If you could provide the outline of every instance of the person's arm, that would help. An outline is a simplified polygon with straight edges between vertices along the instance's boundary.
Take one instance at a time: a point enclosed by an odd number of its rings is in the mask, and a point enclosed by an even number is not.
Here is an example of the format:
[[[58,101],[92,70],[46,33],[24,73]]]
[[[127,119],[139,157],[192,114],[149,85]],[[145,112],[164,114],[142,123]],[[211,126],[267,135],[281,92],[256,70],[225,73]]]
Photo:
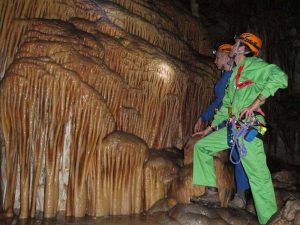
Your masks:
[[[220,107],[222,100],[222,96],[216,96],[215,98],[202,114],[201,113],[200,117],[202,120],[203,121],[207,121],[213,119],[213,117],[215,113],[215,109]]]
[[[209,126],[205,129],[201,131],[197,132],[192,135],[193,136],[199,135],[201,137],[208,135],[211,131],[219,129],[218,128],[218,126],[211,125]]]
[[[265,101],[265,98],[261,95],[259,95],[255,101],[249,106],[241,110],[240,117],[241,118],[243,118],[245,116],[246,118],[250,118],[254,111],[258,110],[259,109],[261,104]]]
[[[194,133],[198,133],[204,129],[204,122],[211,120],[212,120],[215,113],[215,109],[220,107],[220,105],[224,96],[224,93],[226,84],[222,84],[222,82],[220,81],[218,81],[215,86],[214,89],[215,97],[213,101],[211,103],[206,109],[200,116],[200,117],[197,121],[194,127]]]
[[[273,64],[268,66],[270,67],[268,74],[268,77],[264,84],[264,86],[260,95],[264,97],[265,99],[271,96],[275,96],[274,95],[278,89],[283,89],[287,87],[288,85],[288,76],[277,66]]]
[[[225,93],[225,95],[223,99],[221,108],[217,111],[212,122],[212,126],[215,127],[222,123],[223,121],[228,119],[229,115],[228,114],[228,108],[230,104],[230,99],[228,94],[228,90],[226,90]]]
[[[200,117],[202,121],[206,121],[214,119],[213,118],[215,113],[215,109],[219,109],[221,105],[223,98],[224,98],[226,86],[228,82],[228,77],[227,79],[223,76],[228,76],[228,74],[231,74],[231,71],[223,73],[222,72],[221,78],[216,84],[214,88],[215,99],[214,97],[214,99],[204,112],[202,113]]]
[[[204,128],[204,123],[202,122],[202,118],[200,117],[197,121],[194,127],[194,133],[197,133],[203,130]]]
[[[270,96],[274,96],[274,95],[278,89],[283,89],[287,87],[288,85],[288,77],[280,68],[275,65],[270,65],[270,68],[266,74],[268,77],[264,83],[264,85],[262,91],[251,105],[245,108],[241,111],[240,117],[241,119],[244,115],[248,119],[256,109],[257,110],[264,101]]]

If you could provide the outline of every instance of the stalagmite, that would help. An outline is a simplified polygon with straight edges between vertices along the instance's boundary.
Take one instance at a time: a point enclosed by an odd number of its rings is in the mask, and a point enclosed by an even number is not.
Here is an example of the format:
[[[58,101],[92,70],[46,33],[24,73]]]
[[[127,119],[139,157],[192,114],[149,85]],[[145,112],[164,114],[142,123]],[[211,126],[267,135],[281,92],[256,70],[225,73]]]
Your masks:
[[[185,146],[184,147],[184,166],[189,165],[193,163],[194,147],[195,143],[202,138],[198,135],[197,135],[193,137],[189,139],[189,140]]]
[[[150,157],[148,161],[146,162],[144,171],[145,183],[145,210],[150,209],[153,205],[155,203],[159,200],[166,197],[170,187],[172,180],[177,176],[178,170],[177,166],[171,161],[164,157],[155,155]]]
[[[190,203],[190,201],[191,197],[196,196],[200,196],[205,193],[205,188],[204,186],[200,186],[194,185],[192,183],[193,169],[191,163],[190,165],[182,167],[179,172],[178,178],[173,181],[171,187],[169,191],[169,196],[174,198],[180,203]]]
[[[120,132],[114,132],[106,137],[103,141],[103,147],[92,160],[92,167],[88,176],[88,190],[89,188],[88,198],[90,203],[88,206],[88,215],[96,216],[113,215],[123,215],[136,214],[142,212],[143,208],[144,186],[144,181],[143,171],[144,163],[148,157],[148,147],[146,143],[138,137],[128,134]]]
[[[183,203],[189,203],[192,196],[201,196],[205,190],[204,186],[193,185],[192,182],[193,170],[192,163],[180,169],[178,178],[173,181],[168,196],[175,198],[178,202]],[[221,206],[227,207],[229,201],[234,191],[234,182],[233,169],[227,162],[223,162],[229,157],[226,153],[222,153],[214,157],[217,185]]]

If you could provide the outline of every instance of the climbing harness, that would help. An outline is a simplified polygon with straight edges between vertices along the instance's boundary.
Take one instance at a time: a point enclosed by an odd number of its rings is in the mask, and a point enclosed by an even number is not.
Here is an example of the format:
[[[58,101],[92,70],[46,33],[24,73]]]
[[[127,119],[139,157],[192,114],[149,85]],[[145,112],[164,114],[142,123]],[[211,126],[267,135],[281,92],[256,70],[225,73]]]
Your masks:
[[[233,116],[228,120],[227,125],[227,136],[228,144],[230,148],[230,161],[234,164],[239,164],[241,161],[240,157],[245,157],[247,154],[247,150],[245,146],[244,141],[251,142],[253,141],[255,137],[259,138],[261,139],[263,134],[265,133],[266,129],[263,125],[262,127],[260,123],[255,117],[255,115],[252,115],[249,121],[236,120],[235,116]],[[238,155],[238,160],[236,161],[235,162],[232,156],[234,150],[236,150]],[[259,130],[255,128],[255,126],[260,126],[261,128]],[[240,141],[241,143],[238,142]]]
[[[239,146],[238,140],[240,136],[244,136],[249,126],[248,124],[239,129],[237,129],[236,124],[237,122],[234,116],[233,116],[229,119],[227,127],[227,132],[228,144],[231,149],[230,150],[230,161],[234,164],[239,164],[241,160],[240,157],[242,156],[246,156],[247,152],[247,151],[243,143],[240,145]],[[236,161],[234,161],[232,155],[235,150],[235,148],[238,154],[238,160]]]

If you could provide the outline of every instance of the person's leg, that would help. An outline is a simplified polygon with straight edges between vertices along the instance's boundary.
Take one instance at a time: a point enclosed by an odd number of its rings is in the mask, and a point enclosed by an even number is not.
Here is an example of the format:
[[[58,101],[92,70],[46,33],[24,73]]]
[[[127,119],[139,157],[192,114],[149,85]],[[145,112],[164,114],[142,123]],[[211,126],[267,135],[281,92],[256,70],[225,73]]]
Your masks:
[[[236,188],[236,192],[233,199],[229,202],[228,206],[236,208],[245,208],[246,206],[246,198],[245,191],[250,188],[250,186],[248,178],[242,164],[240,160],[240,157],[237,148],[234,148],[231,153],[231,158],[232,162],[234,165],[234,173]]]
[[[198,185],[202,185],[212,187],[216,187],[216,181],[215,170],[214,166],[213,155],[218,152],[224,150],[228,148],[227,139],[227,128],[223,128],[210,134],[197,142],[194,147],[194,151],[193,174],[193,184]]]
[[[224,150],[228,148],[227,139],[227,129],[223,128],[210,134],[197,142],[194,147],[194,151],[193,174],[193,184],[206,186],[205,194],[201,196],[194,196],[191,198],[191,202],[196,202],[201,201],[201,202],[217,204],[219,203],[219,195],[216,186],[216,182],[215,169],[214,164],[213,155],[218,152]]]
[[[249,189],[250,187],[249,181],[245,171],[241,162],[239,153],[236,147],[230,152],[230,160],[234,165],[234,172],[235,176],[236,189],[238,193],[242,193],[245,190]],[[227,127],[228,133],[228,137],[227,139],[229,146],[231,142],[231,126],[229,126]]]
[[[242,192],[250,188],[250,186],[248,178],[243,166],[241,162],[237,164],[234,164],[235,179],[236,183],[236,188],[237,192]],[[239,162],[240,160],[239,154],[236,148],[234,148],[234,149],[232,152],[232,157],[234,161],[235,162]]]
[[[247,155],[241,158],[243,166],[249,179],[251,190],[253,196],[258,218],[261,224],[266,224],[269,219],[277,210],[275,195],[270,173],[266,163],[266,156],[264,151],[263,144],[261,140],[256,138],[251,142],[244,141],[245,146],[247,150]]]
[[[246,190],[250,188],[249,180],[242,164],[239,164],[235,166],[235,174],[236,182],[237,192],[245,191]]]

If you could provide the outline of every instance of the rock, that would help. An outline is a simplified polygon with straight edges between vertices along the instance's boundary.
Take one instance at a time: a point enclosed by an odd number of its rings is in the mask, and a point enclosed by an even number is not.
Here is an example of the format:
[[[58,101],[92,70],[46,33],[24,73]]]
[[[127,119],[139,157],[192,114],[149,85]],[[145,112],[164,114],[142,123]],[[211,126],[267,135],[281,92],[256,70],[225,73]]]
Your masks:
[[[207,225],[217,225],[215,224],[225,225],[229,224],[236,225],[258,225],[256,217],[249,213],[244,210],[239,209],[225,208],[211,208],[200,203],[201,204],[179,204],[169,211],[169,216],[173,219],[181,224],[200,225],[204,224]]]
[[[253,199],[251,199],[247,201],[246,210],[247,211],[250,213],[251,213],[255,215],[256,215],[256,210],[254,204]]]
[[[277,207],[278,209],[282,208],[286,201],[285,202],[282,196],[281,191],[275,189],[275,195]]]
[[[149,157],[149,159],[144,166],[144,174],[145,180],[144,178],[145,196],[145,210],[150,209],[155,203],[161,199],[166,198],[171,185],[172,181],[178,177],[178,167],[175,163],[168,159],[162,156],[158,155],[153,155]]]
[[[202,138],[198,135],[195,136],[190,138],[186,145],[185,144],[184,151],[184,165],[188,165],[192,163],[193,163],[193,158],[194,146],[197,141],[201,139]]]
[[[247,212],[247,211],[242,209],[224,208],[217,208],[216,210],[219,216],[229,224],[236,225],[245,225],[243,224],[252,225],[257,225],[259,224],[255,215],[252,214]]]
[[[299,209],[296,213],[294,220],[293,225],[300,225],[300,213]]]
[[[295,200],[290,200],[286,202],[285,206],[278,210],[278,212],[274,214],[270,220],[268,221],[267,225],[291,225],[297,223],[299,223],[300,202],[300,199],[293,199]]]
[[[291,221],[294,220],[297,212],[298,211],[300,210],[300,199],[295,199],[297,200],[289,200],[286,204],[283,209],[283,213],[282,215],[287,221]]]
[[[274,214],[270,219],[267,224],[268,225],[291,225],[293,224],[289,222],[283,218],[282,217],[282,210],[280,210]]]
[[[299,192],[291,191],[287,191],[283,189],[279,189],[278,192],[279,190],[282,199],[284,203],[288,201],[289,200],[300,199],[300,194]]]
[[[281,209],[285,203],[285,200],[283,199],[282,192],[279,190],[275,190],[275,195],[277,207],[279,209]],[[254,203],[252,198],[247,201],[246,210],[251,213],[255,215],[256,215],[256,211]]]
[[[149,215],[159,212],[166,212],[173,208],[177,203],[176,199],[172,198],[165,198],[156,202],[147,212],[148,216]]]
[[[182,167],[183,167],[184,163],[183,162],[183,151],[179,149],[175,148],[167,148],[163,149],[153,149],[149,151],[150,156],[161,156],[167,159],[168,159],[176,164],[177,166]]]
[[[157,223],[156,221],[155,225],[183,225],[173,219],[169,217],[167,213],[165,213],[163,214],[157,218]]]
[[[169,216],[181,224],[195,225],[199,225],[204,224],[209,225],[218,224],[227,225],[227,223],[220,218],[217,213],[207,208],[199,206],[196,204],[191,204],[187,205],[178,205],[173,209],[170,211]]]
[[[296,185],[298,181],[298,176],[297,172],[292,171],[282,170],[282,171],[272,174],[272,176],[274,188],[283,188],[286,190],[296,190]]]
[[[176,213],[181,212],[185,212],[193,214],[200,214],[205,216],[211,219],[215,219],[220,217],[219,216],[216,212],[215,208],[211,208],[203,204],[199,203],[200,204],[185,204],[179,205],[174,209],[170,211],[170,215],[171,215],[175,212]]]
[[[174,198],[180,203],[190,203],[190,198],[193,196],[199,196],[205,193],[205,187],[203,186],[193,185],[192,182],[193,169],[192,164],[189,165],[179,169],[179,171],[178,178],[173,181],[170,189],[168,194],[169,196]]]
[[[6,219],[13,218],[14,217],[14,213],[12,209],[10,209],[5,212],[0,213],[0,221],[2,219]]]

